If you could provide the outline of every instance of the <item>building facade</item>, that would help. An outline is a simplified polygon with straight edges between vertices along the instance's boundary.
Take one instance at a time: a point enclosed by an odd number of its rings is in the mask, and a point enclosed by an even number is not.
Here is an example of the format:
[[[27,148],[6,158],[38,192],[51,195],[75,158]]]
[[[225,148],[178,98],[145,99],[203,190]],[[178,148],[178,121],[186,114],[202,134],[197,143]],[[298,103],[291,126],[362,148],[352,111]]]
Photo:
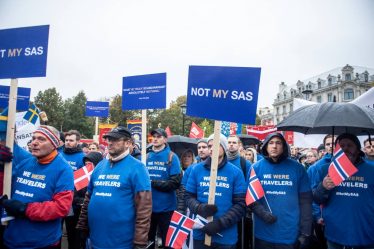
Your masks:
[[[280,122],[293,111],[293,99],[298,98],[319,103],[328,102],[349,102],[366,92],[369,89],[374,86],[374,69],[360,67],[358,66],[351,66],[347,64],[347,65],[341,68],[337,68],[323,74],[314,77],[304,81],[299,81],[291,87],[288,87],[283,81],[279,85],[279,90],[273,104],[274,112],[274,124],[278,124]]]

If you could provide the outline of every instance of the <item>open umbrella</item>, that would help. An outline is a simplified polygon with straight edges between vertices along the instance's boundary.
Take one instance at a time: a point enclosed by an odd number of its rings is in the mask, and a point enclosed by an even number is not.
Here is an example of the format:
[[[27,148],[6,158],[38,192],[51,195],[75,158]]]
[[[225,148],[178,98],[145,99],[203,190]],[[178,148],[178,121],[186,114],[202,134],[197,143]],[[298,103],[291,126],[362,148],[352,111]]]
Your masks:
[[[237,135],[240,139],[243,144],[243,146],[248,146],[254,144],[259,144],[261,142],[257,137],[250,135],[244,134],[241,134]]]
[[[357,135],[365,135],[374,133],[374,110],[368,107],[360,106],[350,103],[327,102],[327,103],[316,104],[302,107],[292,113],[277,125],[278,130],[299,132],[305,134],[334,134],[351,133]]]
[[[190,149],[192,150],[195,155],[197,155],[197,139],[186,137],[178,135],[174,135],[169,137],[167,142],[169,145],[172,151],[178,155],[180,157],[185,150]]]

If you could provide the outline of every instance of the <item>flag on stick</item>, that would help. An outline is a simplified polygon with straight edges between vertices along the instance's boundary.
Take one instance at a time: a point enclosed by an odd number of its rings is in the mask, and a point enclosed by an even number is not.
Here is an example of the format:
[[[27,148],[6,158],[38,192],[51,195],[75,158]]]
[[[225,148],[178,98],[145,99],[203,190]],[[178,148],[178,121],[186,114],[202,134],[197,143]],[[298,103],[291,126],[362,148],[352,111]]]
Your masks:
[[[256,201],[260,199],[265,195],[261,183],[258,178],[253,168],[252,167],[250,174],[249,182],[246,195],[246,205],[249,205]]]
[[[203,129],[201,129],[198,125],[193,122],[192,123],[189,136],[191,138],[202,138],[204,137],[204,133]]]
[[[94,169],[94,165],[92,163],[88,163],[88,164],[81,168],[75,171],[74,172],[74,184],[77,191],[78,191],[88,186],[90,179],[90,177]]]
[[[183,244],[191,230],[194,224],[194,220],[193,220],[182,214],[176,211],[174,211],[170,223],[166,237],[166,246],[178,249],[182,248]]]
[[[36,123],[39,117],[39,114],[40,110],[34,105],[36,104],[31,104],[28,110],[24,116],[23,118],[33,124],[37,124]]]
[[[331,163],[328,170],[328,174],[336,186],[337,186],[342,182],[357,172],[358,170],[351,162],[339,145],[338,143],[334,151],[334,155]]]

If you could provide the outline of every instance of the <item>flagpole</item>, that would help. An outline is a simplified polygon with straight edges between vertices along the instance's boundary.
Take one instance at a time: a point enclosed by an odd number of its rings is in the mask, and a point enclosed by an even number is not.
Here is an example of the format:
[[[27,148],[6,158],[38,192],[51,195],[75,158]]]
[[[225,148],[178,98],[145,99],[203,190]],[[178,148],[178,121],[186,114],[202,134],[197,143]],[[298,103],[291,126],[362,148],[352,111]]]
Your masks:
[[[146,127],[147,111],[148,110],[144,109],[142,111],[142,133],[141,140],[142,138],[142,143],[141,148],[142,146],[141,153],[141,160],[144,165],[146,165],[146,149],[147,143],[146,145],[147,132]]]
[[[12,152],[13,152],[14,139],[15,129],[15,119],[16,107],[17,97],[18,79],[11,79],[10,91],[9,95],[8,116],[7,129],[6,142],[6,146],[9,147]],[[11,192],[12,170],[12,162],[7,162],[4,166],[4,174],[3,191],[3,195],[5,195],[6,194],[10,199],[11,197]]]
[[[210,182],[209,189],[208,204],[213,204],[215,203],[216,181],[218,169],[219,145],[220,147],[221,126],[221,121],[216,120],[214,124],[214,136],[213,140],[212,157],[210,173]],[[212,245],[211,244],[211,236],[210,236],[206,234],[205,236],[205,240],[204,244],[208,246]],[[211,222],[213,219],[212,215],[211,217],[207,217],[208,222]]]
[[[272,211],[269,204],[267,199],[265,194],[264,197],[264,198],[268,207],[269,210],[272,214]]]

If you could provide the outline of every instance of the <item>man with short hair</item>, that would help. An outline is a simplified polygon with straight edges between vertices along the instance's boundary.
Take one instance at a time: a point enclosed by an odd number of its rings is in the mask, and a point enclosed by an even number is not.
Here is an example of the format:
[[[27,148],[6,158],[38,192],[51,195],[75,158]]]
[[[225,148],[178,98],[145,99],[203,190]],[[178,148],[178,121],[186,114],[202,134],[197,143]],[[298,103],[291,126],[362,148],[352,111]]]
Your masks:
[[[191,212],[205,217],[214,216],[213,221],[209,222],[201,229],[194,229],[193,233],[194,245],[194,249],[213,248],[222,249],[231,248],[235,248],[238,239],[237,226],[238,221],[242,218],[245,213],[245,196],[246,186],[243,174],[240,169],[227,161],[227,139],[221,133],[220,142],[217,175],[217,182],[215,196],[215,204],[207,204],[208,200],[211,165],[211,156],[204,161],[197,164],[193,167],[187,182],[186,189],[186,203]],[[204,245],[204,234],[212,236],[212,243],[210,247]],[[213,140],[213,135],[208,138],[209,147],[212,148]]]
[[[365,154],[365,158],[368,162],[373,164],[374,162],[374,142],[369,138],[365,140],[363,144],[364,144],[364,148],[363,150]]]
[[[167,134],[164,129],[159,128],[151,131],[151,134],[153,138],[151,151],[147,153],[147,162],[146,166],[150,175],[152,190],[152,198],[153,202],[151,224],[150,230],[148,236],[148,241],[155,242],[157,228],[159,229],[162,241],[162,246],[165,246],[166,236],[167,232],[173,212],[177,209],[176,191],[179,187],[181,182],[181,175],[180,162],[177,156],[170,149],[167,143]],[[150,247],[150,249],[156,248],[154,243]]]
[[[316,203],[324,205],[323,212],[323,216],[325,227],[325,235],[327,239],[329,249],[337,249],[352,248],[369,249],[374,248],[374,219],[372,218],[374,207],[374,167],[364,160],[360,142],[356,136],[351,134],[346,133],[338,136],[335,143],[339,145],[351,162],[358,170],[356,173],[337,186],[336,187],[330,176],[326,174],[323,179],[314,192],[314,199]]]
[[[9,215],[16,217],[10,221],[5,231],[4,238],[5,244],[7,248],[59,248],[62,234],[61,219],[67,215],[72,204],[74,187],[72,170],[62,156],[58,154],[57,149],[59,145],[59,133],[53,126],[41,126],[33,133],[31,146],[32,150],[30,154],[15,144],[14,153],[15,158],[13,170],[12,189],[11,199],[7,200],[3,197],[1,203]]]
[[[146,168],[140,161],[132,157],[129,153],[129,147],[132,142],[131,137],[131,132],[125,127],[119,126],[104,135],[108,144],[109,158],[101,161],[95,168],[90,181],[83,205],[81,214],[77,228],[80,230],[82,235],[89,235],[92,244],[92,248],[146,248],[148,239],[147,236],[149,229],[152,204],[150,181]]]
[[[82,150],[81,146],[79,145],[80,141],[81,135],[77,130],[71,130],[65,133],[65,145],[63,150],[61,153],[62,155],[69,164],[74,172],[84,166],[83,159],[85,154]],[[79,249],[79,245],[80,239],[78,230],[76,230],[76,226],[78,221],[81,209],[83,199],[78,197],[77,193],[78,192],[74,191],[74,197],[73,201],[72,208],[65,220],[68,242],[68,249]]]
[[[251,167],[251,163],[240,155],[240,145],[241,143],[240,138],[236,135],[230,135],[227,140],[228,144],[227,156],[228,162],[232,163],[242,171],[245,181],[249,180],[248,179],[249,171]],[[252,221],[250,213],[247,216],[242,218],[238,224],[238,232],[239,236],[237,246],[238,249],[243,249],[249,247],[251,243],[253,231],[252,230]]]
[[[207,159],[210,155],[210,149],[208,147],[208,143],[207,139],[203,138],[199,140],[198,139],[197,145],[198,157],[196,158],[197,162],[201,162]]]
[[[289,151],[287,142],[281,134],[277,133],[272,133],[267,136],[262,147],[262,152],[264,159],[259,161],[252,166],[261,183],[265,193],[266,201],[264,197],[252,205],[254,214],[255,230],[255,247],[263,249],[274,248],[290,249],[307,246],[309,238],[311,234],[312,214],[311,206],[312,200],[312,195],[307,174],[303,166],[296,161],[289,158]]]

